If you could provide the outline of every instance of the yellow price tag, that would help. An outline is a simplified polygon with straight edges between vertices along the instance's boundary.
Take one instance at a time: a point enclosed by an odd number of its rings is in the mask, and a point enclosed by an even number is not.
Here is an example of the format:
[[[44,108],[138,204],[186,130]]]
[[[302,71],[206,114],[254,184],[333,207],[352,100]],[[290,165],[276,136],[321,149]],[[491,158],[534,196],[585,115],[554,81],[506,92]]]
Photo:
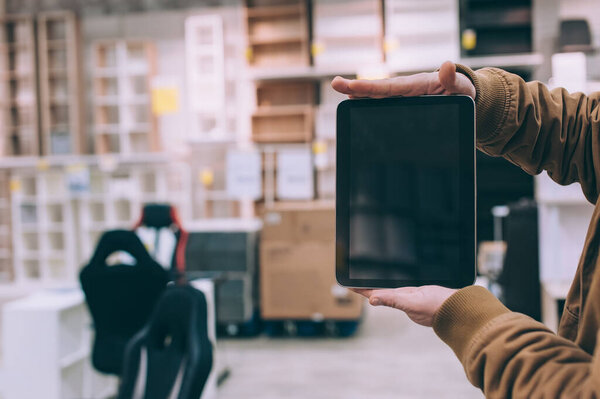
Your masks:
[[[313,153],[316,154],[322,154],[327,152],[327,143],[322,141],[315,141],[313,144]]]
[[[12,179],[10,181],[9,187],[10,191],[14,193],[16,192],[20,192],[22,187],[21,185],[21,181],[20,180]]]
[[[466,50],[472,50],[476,47],[477,43],[477,37],[476,32],[472,29],[465,29],[462,34],[461,41],[462,47]]]
[[[204,186],[211,186],[214,182],[214,172],[210,169],[206,168],[199,172],[199,179]]]
[[[251,47],[247,47],[245,52],[245,56],[248,62],[251,62],[253,58],[253,51]]]
[[[151,90],[152,110],[153,114],[160,116],[161,115],[169,114],[178,112],[179,108],[179,92],[177,87],[162,87],[158,88],[154,88]]]
[[[325,45],[321,43],[316,42],[312,44],[311,49],[311,53],[313,57],[315,57],[321,54],[325,51]]]

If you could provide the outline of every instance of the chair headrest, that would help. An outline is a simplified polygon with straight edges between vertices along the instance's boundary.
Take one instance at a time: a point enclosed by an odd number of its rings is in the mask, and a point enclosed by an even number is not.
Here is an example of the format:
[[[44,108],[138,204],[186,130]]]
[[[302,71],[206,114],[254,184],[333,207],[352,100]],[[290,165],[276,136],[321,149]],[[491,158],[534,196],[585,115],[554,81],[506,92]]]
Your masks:
[[[140,224],[144,225],[149,227],[158,228],[168,227],[176,223],[173,217],[173,207],[168,204],[162,204],[154,203],[152,204],[146,204],[143,209],[143,213],[142,218]]]

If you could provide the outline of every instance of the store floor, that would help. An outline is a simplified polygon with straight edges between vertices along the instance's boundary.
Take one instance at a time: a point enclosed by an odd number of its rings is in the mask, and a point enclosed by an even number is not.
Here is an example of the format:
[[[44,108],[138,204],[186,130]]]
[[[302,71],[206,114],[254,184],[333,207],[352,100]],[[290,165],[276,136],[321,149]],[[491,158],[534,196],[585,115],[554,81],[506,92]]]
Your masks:
[[[358,334],[351,339],[272,339],[268,338],[223,340],[219,342],[221,358],[230,366],[231,374],[219,389],[219,399],[365,399],[394,399],[441,398],[480,399],[484,396],[467,381],[462,367],[452,352],[435,335],[431,329],[415,325],[402,313],[393,309],[368,307],[365,320]]]

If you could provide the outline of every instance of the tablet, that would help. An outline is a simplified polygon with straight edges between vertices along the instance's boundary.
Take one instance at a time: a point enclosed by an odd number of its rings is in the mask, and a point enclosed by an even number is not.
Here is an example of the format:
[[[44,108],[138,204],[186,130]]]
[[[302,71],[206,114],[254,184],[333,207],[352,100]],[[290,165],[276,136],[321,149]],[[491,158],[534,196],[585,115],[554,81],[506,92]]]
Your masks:
[[[337,108],[336,251],[336,274],[338,282],[344,286],[366,288],[388,288],[405,286],[438,285],[457,288],[472,284],[475,277],[475,132],[474,103],[469,96],[424,96],[378,99],[356,99],[343,101]]]

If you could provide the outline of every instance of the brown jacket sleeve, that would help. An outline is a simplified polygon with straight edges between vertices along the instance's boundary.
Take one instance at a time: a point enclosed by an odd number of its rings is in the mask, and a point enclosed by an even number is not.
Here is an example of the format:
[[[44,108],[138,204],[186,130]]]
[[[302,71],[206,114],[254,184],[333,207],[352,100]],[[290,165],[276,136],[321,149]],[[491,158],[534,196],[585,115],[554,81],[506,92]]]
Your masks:
[[[488,398],[585,398],[600,397],[600,348],[596,348],[594,358],[573,343],[556,335],[540,323],[524,315],[510,312],[490,293],[482,287],[468,287],[457,292],[446,301],[434,317],[433,329],[454,351],[462,363],[470,381],[482,389]],[[477,90],[477,144],[479,149],[491,155],[503,156],[533,175],[545,169],[556,182],[566,184],[579,181],[588,200],[595,203],[600,189],[600,132],[598,103],[600,94],[586,96],[580,93],[570,94],[560,88],[550,91],[539,82],[526,83],[517,76],[497,69],[487,68],[476,72],[459,65],[458,70],[471,78]]]
[[[585,197],[594,204],[600,191],[600,92],[587,96],[581,93],[570,94],[564,89],[550,90],[540,82],[526,82],[518,76],[495,68],[484,68],[475,72],[464,66],[457,65],[457,70],[470,78],[476,87],[477,145],[480,150],[490,155],[502,156],[519,166],[529,174],[537,174],[545,169],[554,181],[564,185],[580,181]]]
[[[593,358],[572,342],[556,335],[540,323],[522,314],[511,312],[506,308],[486,289],[478,286],[472,286],[459,291],[448,299],[436,314],[434,320],[434,329],[441,339],[452,348],[463,365],[471,383],[482,389],[487,398],[582,398],[598,398],[600,394],[600,354],[597,350]]]

